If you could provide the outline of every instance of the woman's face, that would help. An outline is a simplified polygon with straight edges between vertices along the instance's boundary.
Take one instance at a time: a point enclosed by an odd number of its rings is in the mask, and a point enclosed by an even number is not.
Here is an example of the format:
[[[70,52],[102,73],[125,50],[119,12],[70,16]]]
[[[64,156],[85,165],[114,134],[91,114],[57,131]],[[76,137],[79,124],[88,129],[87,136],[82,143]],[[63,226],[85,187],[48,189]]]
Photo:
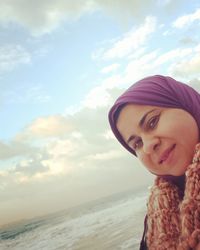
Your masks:
[[[167,108],[152,106],[128,104],[121,111],[117,121],[117,128],[128,146],[134,149],[139,159],[146,167],[149,170],[155,174],[160,175],[170,175],[179,176],[185,173],[187,167],[191,162],[193,157],[195,145],[198,143],[199,135],[198,127],[196,121],[189,113],[184,110],[180,109]]]

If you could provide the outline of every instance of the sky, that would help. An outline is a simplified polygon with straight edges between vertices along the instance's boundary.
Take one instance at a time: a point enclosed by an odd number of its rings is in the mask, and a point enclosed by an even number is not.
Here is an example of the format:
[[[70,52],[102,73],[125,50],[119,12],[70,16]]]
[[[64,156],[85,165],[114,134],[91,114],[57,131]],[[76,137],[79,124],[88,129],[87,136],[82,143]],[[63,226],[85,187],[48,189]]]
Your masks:
[[[108,123],[107,114],[115,99],[128,87],[136,81],[148,75],[160,74],[172,76],[200,91],[200,1],[160,0],[83,0],[70,1],[66,0],[7,0],[0,3],[0,122],[0,225],[59,211],[85,202],[127,190],[152,185],[153,178],[143,166],[129,152],[125,151],[112,134]]]

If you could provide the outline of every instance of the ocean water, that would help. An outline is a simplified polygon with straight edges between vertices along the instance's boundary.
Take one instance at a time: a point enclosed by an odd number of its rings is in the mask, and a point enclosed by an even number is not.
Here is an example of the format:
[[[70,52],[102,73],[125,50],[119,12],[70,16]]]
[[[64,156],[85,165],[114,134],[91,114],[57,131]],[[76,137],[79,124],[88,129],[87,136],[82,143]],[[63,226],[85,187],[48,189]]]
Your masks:
[[[24,221],[0,228],[0,250],[138,250],[143,230],[143,223],[146,207],[147,193],[147,189],[145,190],[133,191],[131,190],[94,201],[54,214],[30,220]]]

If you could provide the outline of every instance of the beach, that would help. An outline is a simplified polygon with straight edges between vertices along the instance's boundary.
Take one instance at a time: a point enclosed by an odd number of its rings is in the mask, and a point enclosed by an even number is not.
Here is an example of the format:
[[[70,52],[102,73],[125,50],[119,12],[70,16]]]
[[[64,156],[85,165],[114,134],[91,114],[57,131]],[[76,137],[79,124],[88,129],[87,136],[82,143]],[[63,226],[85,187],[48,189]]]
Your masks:
[[[146,208],[147,192],[147,188],[135,191],[131,190],[106,197],[53,214],[5,226],[0,229],[0,249],[5,250],[88,250],[138,250],[143,230],[143,222]]]

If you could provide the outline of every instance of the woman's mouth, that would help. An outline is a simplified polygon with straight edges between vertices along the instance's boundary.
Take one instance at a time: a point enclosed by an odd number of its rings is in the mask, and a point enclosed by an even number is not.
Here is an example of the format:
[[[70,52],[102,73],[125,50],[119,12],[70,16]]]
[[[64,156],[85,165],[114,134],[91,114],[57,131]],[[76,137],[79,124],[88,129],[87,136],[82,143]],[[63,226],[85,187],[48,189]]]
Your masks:
[[[172,153],[176,145],[177,144],[173,144],[171,147],[166,150],[165,150],[161,156],[160,161],[159,159],[159,164],[162,164],[164,162],[169,162],[172,156]]]

